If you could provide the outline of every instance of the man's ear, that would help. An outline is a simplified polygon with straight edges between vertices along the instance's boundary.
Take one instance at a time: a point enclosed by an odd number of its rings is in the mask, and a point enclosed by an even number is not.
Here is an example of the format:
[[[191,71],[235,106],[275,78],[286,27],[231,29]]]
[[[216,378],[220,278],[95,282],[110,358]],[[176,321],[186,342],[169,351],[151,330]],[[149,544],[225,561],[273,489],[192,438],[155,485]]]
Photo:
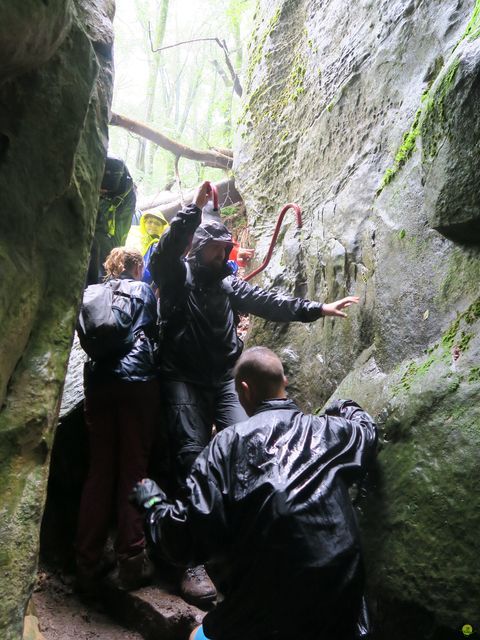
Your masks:
[[[285,375],[283,378],[284,386],[287,387],[289,383],[288,379]]]
[[[247,401],[251,401],[251,390],[247,382],[242,380],[240,384],[242,392]]]

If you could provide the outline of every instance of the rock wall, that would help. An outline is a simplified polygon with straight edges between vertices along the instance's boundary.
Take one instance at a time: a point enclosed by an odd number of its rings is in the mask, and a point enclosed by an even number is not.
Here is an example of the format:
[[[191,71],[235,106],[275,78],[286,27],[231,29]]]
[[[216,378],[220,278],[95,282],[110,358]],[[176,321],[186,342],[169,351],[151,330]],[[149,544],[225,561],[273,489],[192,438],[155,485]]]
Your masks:
[[[39,528],[45,496],[49,457],[78,304],[82,292],[93,231],[107,144],[107,124],[112,85],[112,0],[51,0],[47,2],[6,0],[0,7],[0,240],[0,416],[0,638],[7,640],[21,638],[24,612],[33,585],[37,559]]]
[[[250,44],[243,109],[236,145],[236,183],[247,205],[260,260],[265,254],[279,208],[286,202],[297,202],[303,207],[304,229],[296,232],[293,217],[284,230],[262,284],[327,302],[353,293],[361,297],[360,307],[350,310],[347,321],[324,319],[312,325],[281,326],[255,319],[249,343],[269,343],[281,354],[292,382],[291,393],[308,410],[320,407],[330,396],[355,398],[376,416],[382,432],[382,449],[362,507],[371,604],[376,612],[378,638],[389,640],[457,637],[464,623],[480,628],[480,563],[479,559],[480,495],[474,484],[479,470],[480,418],[480,191],[475,173],[480,157],[480,3],[463,0],[359,0],[351,4],[332,0],[265,0],[257,4],[254,35]]]

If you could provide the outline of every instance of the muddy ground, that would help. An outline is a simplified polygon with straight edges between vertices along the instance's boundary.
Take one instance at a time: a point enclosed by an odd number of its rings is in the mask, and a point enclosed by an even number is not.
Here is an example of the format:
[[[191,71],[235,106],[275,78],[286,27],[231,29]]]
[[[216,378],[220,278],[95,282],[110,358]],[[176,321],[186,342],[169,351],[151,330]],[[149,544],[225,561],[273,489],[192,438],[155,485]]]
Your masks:
[[[33,598],[40,630],[45,640],[142,640],[142,636],[138,633],[126,629],[116,624],[106,613],[100,604],[88,607],[80,601],[73,589],[73,578],[56,573],[39,570],[38,579]]]

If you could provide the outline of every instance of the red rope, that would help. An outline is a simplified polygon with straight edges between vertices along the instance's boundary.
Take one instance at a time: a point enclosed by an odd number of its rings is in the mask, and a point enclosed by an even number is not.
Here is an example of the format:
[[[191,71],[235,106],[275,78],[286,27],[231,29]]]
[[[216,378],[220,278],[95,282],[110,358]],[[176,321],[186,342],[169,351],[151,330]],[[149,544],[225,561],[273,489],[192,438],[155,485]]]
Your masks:
[[[286,213],[291,208],[293,208],[296,215],[297,223],[297,228],[301,229],[302,225],[301,209],[297,204],[289,203],[284,206],[280,212],[270,244],[267,255],[263,263],[256,269],[244,277],[245,282],[249,280],[259,273],[264,270],[269,263],[273,252],[273,249],[277,240],[282,223]]]
[[[218,190],[216,186],[212,183],[210,183],[214,210],[218,210]]]

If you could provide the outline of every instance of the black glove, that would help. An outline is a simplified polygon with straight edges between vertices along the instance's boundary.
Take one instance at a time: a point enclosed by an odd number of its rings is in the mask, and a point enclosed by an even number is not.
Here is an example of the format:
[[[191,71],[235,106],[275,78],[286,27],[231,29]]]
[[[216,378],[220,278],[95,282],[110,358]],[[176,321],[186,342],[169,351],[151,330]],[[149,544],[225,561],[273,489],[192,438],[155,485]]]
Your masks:
[[[341,409],[345,401],[346,400],[341,400],[337,399],[332,402],[329,406],[324,409],[324,414],[334,416],[340,416],[341,414]]]
[[[157,504],[165,502],[168,499],[166,495],[156,483],[156,482],[148,478],[145,478],[137,483],[129,497],[130,501],[134,504],[141,510],[147,511]]]

